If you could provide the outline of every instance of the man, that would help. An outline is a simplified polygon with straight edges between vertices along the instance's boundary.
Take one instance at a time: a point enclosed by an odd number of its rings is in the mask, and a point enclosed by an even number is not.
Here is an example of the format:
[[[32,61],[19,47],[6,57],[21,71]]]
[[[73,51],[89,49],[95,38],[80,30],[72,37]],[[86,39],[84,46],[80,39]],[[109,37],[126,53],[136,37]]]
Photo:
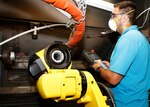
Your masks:
[[[149,66],[150,56],[150,46],[148,41],[144,35],[139,31],[138,32],[138,27],[135,25],[133,25],[135,20],[136,7],[134,3],[130,1],[125,1],[114,4],[114,9],[113,9],[111,18],[109,22],[109,25],[112,30],[116,31],[121,34],[112,53],[110,60],[110,63],[106,61],[102,61],[110,68],[106,69],[102,68],[101,64],[97,61],[95,63],[92,67],[96,70],[98,70],[102,78],[104,78],[107,82],[111,84],[112,86],[111,88],[114,95],[115,102],[117,107],[148,107],[148,85],[150,81],[150,75],[148,75],[150,71],[148,71],[150,64]]]

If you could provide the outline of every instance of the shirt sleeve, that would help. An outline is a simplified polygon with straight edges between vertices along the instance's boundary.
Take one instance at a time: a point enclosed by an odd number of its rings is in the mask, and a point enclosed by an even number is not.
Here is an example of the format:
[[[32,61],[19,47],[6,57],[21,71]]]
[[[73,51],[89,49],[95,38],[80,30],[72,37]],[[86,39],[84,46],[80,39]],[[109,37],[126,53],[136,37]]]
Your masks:
[[[122,39],[118,41],[115,47],[110,60],[110,70],[119,74],[124,75],[125,75],[132,64],[132,63],[134,60],[136,56],[138,47],[137,46],[134,42],[133,39],[129,38],[128,38],[122,37],[124,38],[120,38]]]

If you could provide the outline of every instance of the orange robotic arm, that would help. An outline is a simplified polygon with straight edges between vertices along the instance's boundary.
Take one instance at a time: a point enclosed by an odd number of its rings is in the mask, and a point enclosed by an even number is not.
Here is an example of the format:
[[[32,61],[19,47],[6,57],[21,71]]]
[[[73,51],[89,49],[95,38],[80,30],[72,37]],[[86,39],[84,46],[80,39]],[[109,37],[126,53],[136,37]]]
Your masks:
[[[43,0],[43,1],[51,4],[56,7],[61,9],[67,12],[72,16],[75,21],[79,23],[76,23],[75,28],[75,32],[73,33],[72,34],[69,39],[67,44],[69,48],[72,48],[74,46],[82,39],[85,28],[85,24],[84,20],[82,20],[84,17],[82,11],[78,8],[71,2],[68,0]]]

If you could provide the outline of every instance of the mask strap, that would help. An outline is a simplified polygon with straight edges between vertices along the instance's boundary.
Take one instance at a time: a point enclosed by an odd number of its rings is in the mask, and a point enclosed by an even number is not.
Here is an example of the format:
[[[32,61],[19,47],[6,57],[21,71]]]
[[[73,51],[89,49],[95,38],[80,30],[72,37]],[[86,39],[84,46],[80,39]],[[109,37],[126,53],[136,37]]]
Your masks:
[[[126,14],[128,14],[136,10],[134,9],[132,10],[131,10],[125,13]]]

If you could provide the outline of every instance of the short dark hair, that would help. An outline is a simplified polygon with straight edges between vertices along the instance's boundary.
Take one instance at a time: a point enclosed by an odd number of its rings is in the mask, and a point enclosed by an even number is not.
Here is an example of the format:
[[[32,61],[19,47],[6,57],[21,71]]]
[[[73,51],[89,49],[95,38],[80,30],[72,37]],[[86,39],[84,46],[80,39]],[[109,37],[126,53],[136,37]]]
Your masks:
[[[117,7],[122,11],[122,13],[128,13],[127,15],[129,16],[129,19],[130,19],[130,23],[132,23],[132,24],[135,23],[135,19],[136,19],[136,12],[137,12],[136,4],[133,2],[132,1],[122,1],[122,2],[119,2],[114,4],[114,8]],[[129,12],[129,13],[128,12]]]

